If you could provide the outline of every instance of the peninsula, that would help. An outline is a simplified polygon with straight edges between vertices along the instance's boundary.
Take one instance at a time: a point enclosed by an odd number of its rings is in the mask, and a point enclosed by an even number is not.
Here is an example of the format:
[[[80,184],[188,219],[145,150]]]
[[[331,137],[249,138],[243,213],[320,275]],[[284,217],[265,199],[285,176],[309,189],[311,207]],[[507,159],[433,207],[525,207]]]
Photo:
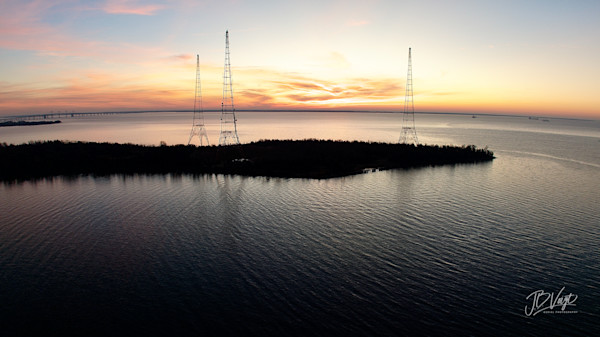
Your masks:
[[[486,162],[494,159],[493,153],[486,149],[479,149],[474,146],[451,146],[413,145],[351,141],[309,140],[264,140],[241,145],[200,147],[180,145],[168,146],[150,146],[127,144],[52,141],[15,145],[0,144],[0,180],[19,180],[64,175],[89,175],[177,173],[196,174],[210,173],[293,178],[330,178],[357,174],[371,168],[382,169],[406,168],[452,164]]]
[[[46,121],[24,121],[20,120],[22,121],[10,121],[0,122],[0,127],[19,126],[27,126],[38,125],[57,124],[62,122],[60,120]]]

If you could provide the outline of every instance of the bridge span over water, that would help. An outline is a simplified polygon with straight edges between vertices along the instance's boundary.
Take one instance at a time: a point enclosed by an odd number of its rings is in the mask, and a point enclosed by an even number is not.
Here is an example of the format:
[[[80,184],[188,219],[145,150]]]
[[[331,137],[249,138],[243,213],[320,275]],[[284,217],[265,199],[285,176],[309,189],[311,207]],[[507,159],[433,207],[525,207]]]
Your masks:
[[[41,114],[18,115],[10,116],[0,116],[0,122],[11,121],[29,121],[50,120],[54,120],[68,118],[76,118],[107,115],[124,114],[144,113],[157,112],[191,112],[191,110],[149,110],[147,111],[121,111],[99,112],[53,112]]]

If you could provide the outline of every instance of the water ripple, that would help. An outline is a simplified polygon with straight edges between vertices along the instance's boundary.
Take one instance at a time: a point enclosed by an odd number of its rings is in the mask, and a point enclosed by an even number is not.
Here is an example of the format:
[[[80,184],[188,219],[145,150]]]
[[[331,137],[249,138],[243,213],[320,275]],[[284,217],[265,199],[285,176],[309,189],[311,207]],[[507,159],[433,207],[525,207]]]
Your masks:
[[[503,154],[502,160],[487,166],[464,165],[413,170],[394,170],[330,180],[300,180],[234,177],[222,175],[190,176],[126,176],[61,178],[0,188],[0,266],[4,273],[1,299],[17,313],[0,312],[10,319],[25,314],[44,318],[42,327],[57,329],[48,318],[74,317],[85,325],[100,327],[98,316],[122,323],[125,319],[143,321],[151,331],[233,334],[260,335],[296,332],[323,335],[338,333],[376,335],[416,333],[462,333],[466,327],[476,335],[490,333],[544,335],[549,331],[564,332],[576,326],[592,327],[599,311],[588,304],[599,298],[600,263],[595,250],[599,237],[596,182],[600,178],[593,167],[583,175],[565,176],[564,166],[547,158],[529,159]],[[560,320],[561,326],[540,320],[543,330],[524,323],[525,296],[539,288],[554,291],[563,286],[581,297],[580,310],[586,314]],[[66,301],[71,305],[49,314],[49,308]],[[540,166],[548,170],[540,176]]]

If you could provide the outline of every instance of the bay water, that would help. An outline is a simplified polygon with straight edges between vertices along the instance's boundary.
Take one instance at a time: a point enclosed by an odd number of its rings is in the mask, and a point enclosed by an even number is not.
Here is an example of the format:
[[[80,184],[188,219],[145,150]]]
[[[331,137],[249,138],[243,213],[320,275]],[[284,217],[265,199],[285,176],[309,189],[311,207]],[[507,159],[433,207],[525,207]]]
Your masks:
[[[421,143],[488,146],[498,158],[489,163],[383,171],[326,180],[210,175],[127,175],[60,177],[0,184],[0,330],[9,335],[249,335],[515,335],[590,335],[600,330],[600,121],[476,115],[416,114],[417,130]],[[65,119],[61,124],[0,129],[0,142],[19,143],[36,140],[100,141],[147,144],[187,144],[192,119],[189,113],[144,113]],[[390,113],[296,112],[238,112],[239,140],[314,138],[396,142],[399,138],[401,115]],[[211,142],[218,142],[218,113],[207,113],[207,130]],[[548,308],[548,302],[534,302],[536,291],[544,298],[568,298],[568,305]],[[532,315],[532,306],[541,312]]]

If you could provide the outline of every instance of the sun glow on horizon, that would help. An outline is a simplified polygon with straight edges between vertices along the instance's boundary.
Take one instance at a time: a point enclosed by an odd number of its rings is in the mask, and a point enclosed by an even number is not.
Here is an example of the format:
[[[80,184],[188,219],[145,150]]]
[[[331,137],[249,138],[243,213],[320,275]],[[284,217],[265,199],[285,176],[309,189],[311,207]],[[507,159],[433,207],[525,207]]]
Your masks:
[[[433,12],[427,4],[404,4],[388,1],[372,4],[350,1],[342,8],[334,3],[278,4],[242,1],[230,8],[231,20],[224,23],[230,30],[232,72],[236,107],[243,109],[333,109],[403,110],[408,47],[413,47],[413,78],[416,111],[553,115],[600,118],[600,100],[598,90],[600,42],[596,33],[600,28],[595,14],[600,14],[600,4],[590,4],[568,7],[540,2],[538,7],[522,7],[520,3],[443,6]],[[0,81],[0,116],[63,110],[90,111],[189,109],[193,102],[195,75],[195,53],[200,54],[203,102],[207,109],[218,109],[221,103],[224,49],[223,4],[174,1],[159,5],[150,1],[101,0],[78,4],[59,0],[43,2],[7,0],[0,5],[0,67],[3,77]],[[417,16],[401,23],[389,13],[406,11],[417,12],[428,7],[427,16]],[[425,19],[432,23],[422,29],[404,30]],[[549,17],[564,23],[559,30]],[[505,27],[508,19],[516,27]],[[473,17],[487,18],[484,24]],[[204,19],[198,28],[198,15]],[[296,13],[292,18],[284,13]]]

